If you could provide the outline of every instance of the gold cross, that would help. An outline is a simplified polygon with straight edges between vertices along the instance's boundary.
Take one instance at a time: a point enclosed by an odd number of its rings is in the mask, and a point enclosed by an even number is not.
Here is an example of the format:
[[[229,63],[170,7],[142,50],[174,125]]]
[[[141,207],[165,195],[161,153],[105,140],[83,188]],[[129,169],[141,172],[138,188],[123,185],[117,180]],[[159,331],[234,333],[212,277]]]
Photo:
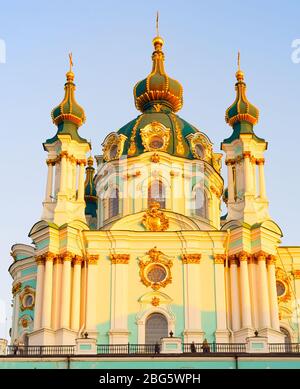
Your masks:
[[[156,35],[159,36],[159,13],[157,10],[156,21]]]
[[[69,55],[69,60],[70,68],[70,72],[72,72],[73,62],[72,56],[72,52],[71,52],[67,55]]]

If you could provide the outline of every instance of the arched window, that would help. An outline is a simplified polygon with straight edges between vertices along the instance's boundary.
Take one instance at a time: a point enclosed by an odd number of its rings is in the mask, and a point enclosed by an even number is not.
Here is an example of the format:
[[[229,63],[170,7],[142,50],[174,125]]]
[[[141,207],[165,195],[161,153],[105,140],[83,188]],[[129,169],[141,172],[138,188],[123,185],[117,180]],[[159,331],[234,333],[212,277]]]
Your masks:
[[[119,190],[120,189],[116,188],[111,192],[109,200],[109,207],[108,218],[110,218],[118,215],[119,213]]]
[[[148,208],[150,204],[150,203],[154,201],[156,201],[160,204],[160,208],[165,209],[166,207],[166,202],[165,187],[163,183],[159,180],[154,180],[151,184],[148,189]]]
[[[208,205],[207,196],[203,188],[201,187],[197,187],[195,193],[195,213],[196,215],[204,218],[208,218]]]
[[[145,332],[145,344],[154,344],[159,343],[161,338],[164,337],[168,337],[168,324],[167,320],[163,314],[157,313],[153,313],[147,318]]]

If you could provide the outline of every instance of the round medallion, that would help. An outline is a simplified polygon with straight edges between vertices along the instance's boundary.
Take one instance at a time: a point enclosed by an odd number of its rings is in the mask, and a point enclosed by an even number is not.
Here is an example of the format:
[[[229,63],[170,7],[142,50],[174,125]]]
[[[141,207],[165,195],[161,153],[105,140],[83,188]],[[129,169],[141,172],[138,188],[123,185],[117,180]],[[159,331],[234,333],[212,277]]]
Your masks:
[[[109,155],[110,159],[115,159],[117,155],[118,150],[118,146],[117,144],[113,144],[110,149],[109,151]]]
[[[147,273],[147,278],[148,278],[150,282],[156,283],[161,282],[165,280],[167,276],[167,273],[164,267],[158,264],[156,264],[152,266],[151,267]]]
[[[204,149],[204,147],[200,144],[196,144],[195,147],[195,152],[199,159],[203,159],[205,154]]]
[[[280,297],[284,295],[286,291],[286,288],[283,282],[279,281],[276,281],[277,296]]]
[[[153,136],[150,141],[150,147],[153,149],[158,149],[162,148],[164,143],[162,138],[159,136]]]

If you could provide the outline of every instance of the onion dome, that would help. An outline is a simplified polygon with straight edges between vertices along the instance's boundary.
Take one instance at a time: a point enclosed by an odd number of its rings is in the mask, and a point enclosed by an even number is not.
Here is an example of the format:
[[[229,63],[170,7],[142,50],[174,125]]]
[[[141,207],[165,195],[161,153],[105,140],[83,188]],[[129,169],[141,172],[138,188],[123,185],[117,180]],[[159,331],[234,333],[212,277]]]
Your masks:
[[[93,158],[91,155],[88,159],[88,165],[86,169],[85,191],[85,196],[84,196],[86,204],[85,213],[86,215],[90,215],[92,217],[96,217],[97,215],[97,200],[98,200],[95,186],[94,181],[94,176],[95,170],[93,166]]]
[[[238,53],[238,70],[236,73],[236,77],[237,81],[235,85],[236,94],[236,98],[233,104],[226,110],[225,119],[228,124],[233,127],[234,131],[232,137],[229,137],[230,141],[234,139],[239,137],[239,134],[243,133],[254,134],[253,130],[253,126],[257,124],[259,117],[259,110],[252,104],[248,101],[246,94],[246,84],[244,80],[244,72],[240,68],[240,56]]]
[[[136,108],[142,112],[154,107],[163,105],[173,112],[177,112],[182,108],[183,102],[183,89],[181,84],[167,75],[164,68],[164,53],[162,52],[162,48],[164,41],[158,34],[153,40],[154,50],[152,57],[153,64],[151,73],[144,79],[136,84],[134,88],[134,96]]]
[[[65,95],[61,103],[54,108],[51,113],[51,117],[55,125],[57,125],[58,129],[56,136],[54,138],[47,140],[47,143],[57,141],[57,134],[67,134],[71,135],[72,139],[76,140],[80,142],[86,142],[86,140],[80,137],[78,133],[78,128],[84,123],[86,119],[84,110],[77,102],[75,98],[75,91],[76,87],[74,83],[74,74],[72,70],[73,63],[72,60],[72,54],[69,54],[70,64],[70,68],[66,75],[67,80],[64,87],[65,91]]]

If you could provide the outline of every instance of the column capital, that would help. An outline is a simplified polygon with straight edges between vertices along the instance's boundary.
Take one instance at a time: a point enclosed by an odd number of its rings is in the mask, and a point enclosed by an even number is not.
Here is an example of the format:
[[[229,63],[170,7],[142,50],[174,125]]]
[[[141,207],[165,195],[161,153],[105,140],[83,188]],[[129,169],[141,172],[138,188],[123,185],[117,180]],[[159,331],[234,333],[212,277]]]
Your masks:
[[[86,257],[86,262],[87,260],[88,265],[92,265],[97,264],[99,257],[99,255],[94,255],[88,254]]]
[[[17,283],[13,285],[12,289],[12,293],[14,297],[19,291],[20,293],[22,283],[21,282],[17,282]]]
[[[76,255],[72,258],[72,265],[81,265],[83,260],[84,259],[80,256]]]
[[[64,263],[65,262],[72,261],[72,260],[75,256],[76,255],[70,252],[66,251],[65,253],[60,254],[60,257]]]
[[[77,165],[81,165],[85,166],[86,164],[86,159],[77,159],[76,161]]]
[[[129,264],[130,256],[129,254],[111,254],[110,257],[112,264]]]
[[[256,164],[259,165],[264,165],[265,161],[265,159],[263,158],[257,158],[256,160]]]
[[[294,270],[293,269],[292,274],[295,280],[296,279],[300,279],[300,270],[298,269],[296,270]]]
[[[236,162],[234,158],[230,158],[232,159],[227,159],[225,162],[226,165],[234,165]]]
[[[60,156],[61,158],[66,157],[64,158],[68,158],[69,155],[67,151],[61,151]]]
[[[200,264],[201,256],[201,254],[183,254],[182,257],[182,263],[185,264]]]
[[[43,255],[39,255],[35,257],[35,262],[36,260],[37,265],[43,265],[45,262],[45,258],[44,253]]]
[[[270,255],[265,252],[261,250],[259,251],[258,252],[253,254],[253,255],[257,261],[266,261],[266,260],[268,257]]]
[[[246,151],[244,152],[243,153],[243,157],[246,158],[251,158],[251,152],[250,151]]]
[[[244,261],[248,262],[249,261],[251,257],[250,253],[249,253],[245,251],[242,251],[238,253],[237,256],[240,262]]]
[[[270,256],[269,254],[266,260],[268,266],[273,265],[277,264],[276,263],[276,256],[270,254]]]
[[[220,264],[224,265],[224,264],[226,260],[226,255],[224,254],[215,254],[214,257],[214,263],[216,264]]]
[[[57,256],[58,255],[51,252],[48,252],[45,254],[44,255],[45,262],[49,261],[53,262]]]
[[[62,264],[63,262],[63,257],[62,259],[61,255],[57,255],[54,259],[53,264],[54,262],[54,265],[58,264]]]
[[[233,254],[228,257],[229,263],[231,265],[238,265],[238,258],[236,254]]]

